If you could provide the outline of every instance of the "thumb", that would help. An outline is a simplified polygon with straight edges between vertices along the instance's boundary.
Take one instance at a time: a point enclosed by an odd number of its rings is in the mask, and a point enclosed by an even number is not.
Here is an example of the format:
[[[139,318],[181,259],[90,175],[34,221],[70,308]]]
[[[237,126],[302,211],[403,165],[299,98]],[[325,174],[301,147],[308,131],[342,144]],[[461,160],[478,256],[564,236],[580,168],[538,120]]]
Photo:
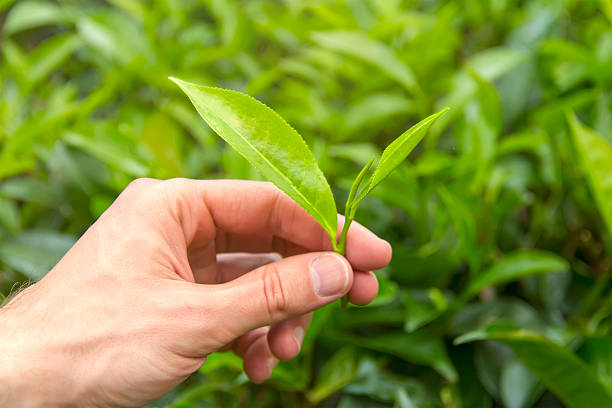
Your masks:
[[[230,282],[220,285],[214,285],[211,289],[215,304],[221,309],[216,311],[219,316],[227,316],[223,323],[230,334],[236,337],[256,328],[277,323],[322,307],[345,295],[352,285],[353,271],[348,261],[341,255],[331,252],[304,254],[286,258],[260,267]]]

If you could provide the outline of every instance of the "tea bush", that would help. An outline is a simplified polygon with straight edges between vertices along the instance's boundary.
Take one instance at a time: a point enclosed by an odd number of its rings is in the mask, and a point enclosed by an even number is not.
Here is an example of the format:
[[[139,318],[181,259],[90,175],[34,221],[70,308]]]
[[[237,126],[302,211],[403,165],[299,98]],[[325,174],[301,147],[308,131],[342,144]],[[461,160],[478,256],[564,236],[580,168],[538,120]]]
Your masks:
[[[610,297],[612,239],[612,0],[492,0],[488,1],[386,0],[58,0],[0,0],[1,24],[0,107],[0,289],[6,296],[23,281],[40,279],[129,182],[135,177],[261,178],[243,158],[229,148],[206,126],[168,76],[249,93],[276,110],[305,137],[339,198],[347,195],[354,174],[387,144],[413,124],[445,106],[451,106],[410,158],[363,202],[356,219],[393,243],[394,256],[390,267],[377,273],[382,291],[372,306],[341,309],[337,303],[317,312],[299,359],[278,365],[269,381],[257,386],[246,381],[239,358],[227,353],[211,355],[200,371],[153,406],[178,408],[220,406],[345,407],[612,407],[612,301]]]

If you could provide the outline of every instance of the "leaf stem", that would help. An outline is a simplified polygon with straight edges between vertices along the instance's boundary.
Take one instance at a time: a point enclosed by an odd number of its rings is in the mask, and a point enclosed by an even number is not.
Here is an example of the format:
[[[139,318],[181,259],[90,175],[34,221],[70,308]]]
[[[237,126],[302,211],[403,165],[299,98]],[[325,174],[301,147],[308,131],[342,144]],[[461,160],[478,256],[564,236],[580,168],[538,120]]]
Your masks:
[[[362,169],[355,179],[349,193],[345,206],[345,218],[343,228],[336,246],[334,244],[334,250],[345,257],[347,236],[350,226],[355,216],[358,203],[364,198],[356,199],[359,189],[363,182],[366,175],[376,159],[374,156]],[[348,295],[345,295],[341,301],[341,306],[345,308],[348,303]]]
[[[346,248],[346,244],[347,236],[350,225],[352,223],[352,219],[345,211],[346,217],[345,215],[345,220],[341,234],[338,241],[338,247],[336,252],[344,256],[345,254]]]

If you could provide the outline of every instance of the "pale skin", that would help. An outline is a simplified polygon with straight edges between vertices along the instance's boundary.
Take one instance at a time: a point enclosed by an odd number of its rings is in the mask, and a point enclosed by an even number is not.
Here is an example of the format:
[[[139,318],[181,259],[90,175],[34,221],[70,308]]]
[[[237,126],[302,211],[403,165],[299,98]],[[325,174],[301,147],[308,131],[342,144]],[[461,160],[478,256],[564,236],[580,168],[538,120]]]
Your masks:
[[[140,179],[131,184],[43,279],[20,293],[0,310],[0,406],[23,407],[54,406],[93,406],[126,407],[141,406],[167,393],[205,363],[208,354],[230,349],[243,358],[245,372],[253,382],[263,382],[279,360],[293,359],[298,353],[313,311],[348,294],[351,302],[361,305],[371,302],[379,291],[376,278],[370,271],[384,267],[391,259],[391,246],[357,223],[352,224],[348,234],[346,258],[331,252],[331,241],[321,226],[298,205],[269,183],[225,180],[209,181]]]

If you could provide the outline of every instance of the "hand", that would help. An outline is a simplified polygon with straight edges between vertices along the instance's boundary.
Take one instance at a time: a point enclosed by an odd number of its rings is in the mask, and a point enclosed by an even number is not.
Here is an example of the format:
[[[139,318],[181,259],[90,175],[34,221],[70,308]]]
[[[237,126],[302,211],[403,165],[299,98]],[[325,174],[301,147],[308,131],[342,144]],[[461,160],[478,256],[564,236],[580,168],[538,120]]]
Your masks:
[[[0,310],[0,406],[141,406],[167,393],[197,369],[211,352],[230,348],[243,358],[246,374],[255,382],[266,380],[277,361],[296,357],[313,311],[347,294],[353,303],[366,304],[375,297],[379,286],[371,270],[386,266],[391,257],[391,246],[355,222],[349,230],[347,259],[332,252],[328,235],[303,209],[269,183],[238,181],[198,181],[181,179],[162,181],[146,179],[133,182],[51,271],[42,280],[23,291]]]

